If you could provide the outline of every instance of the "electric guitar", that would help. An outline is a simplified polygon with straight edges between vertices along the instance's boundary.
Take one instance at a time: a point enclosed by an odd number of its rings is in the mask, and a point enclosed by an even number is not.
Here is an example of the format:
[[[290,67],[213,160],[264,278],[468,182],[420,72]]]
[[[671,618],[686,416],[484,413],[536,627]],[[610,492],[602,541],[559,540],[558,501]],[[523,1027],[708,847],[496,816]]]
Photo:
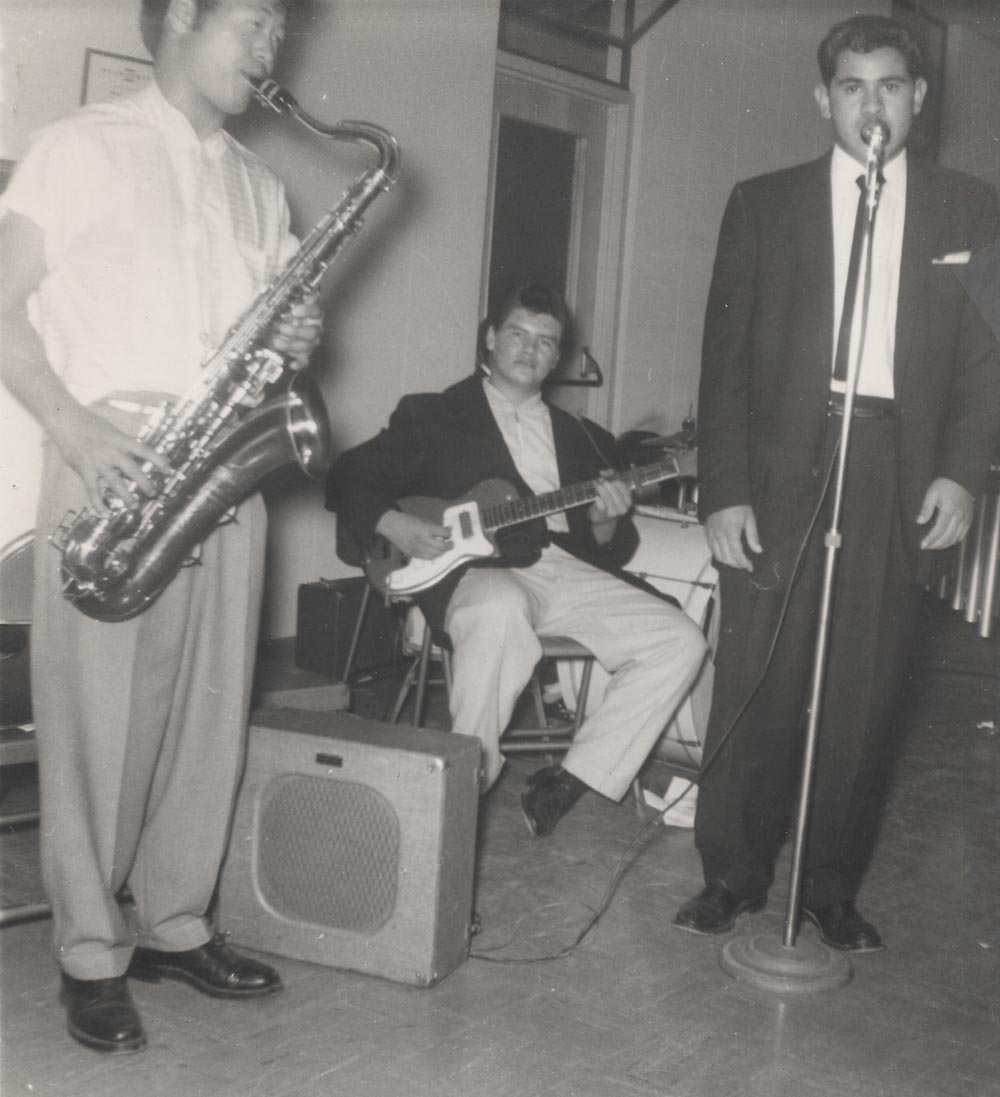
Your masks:
[[[591,503],[596,497],[596,479],[542,494],[521,497],[513,485],[502,479],[490,479],[479,482],[467,495],[451,501],[427,497],[408,497],[399,502],[399,510],[448,528],[453,547],[433,559],[411,558],[382,536],[366,556],[365,572],[374,589],[386,598],[405,597],[431,588],[457,568],[473,559],[500,556],[494,535],[498,530]],[[696,476],[696,450],[679,450],[659,462],[616,473],[615,477],[634,490],[665,480]]]

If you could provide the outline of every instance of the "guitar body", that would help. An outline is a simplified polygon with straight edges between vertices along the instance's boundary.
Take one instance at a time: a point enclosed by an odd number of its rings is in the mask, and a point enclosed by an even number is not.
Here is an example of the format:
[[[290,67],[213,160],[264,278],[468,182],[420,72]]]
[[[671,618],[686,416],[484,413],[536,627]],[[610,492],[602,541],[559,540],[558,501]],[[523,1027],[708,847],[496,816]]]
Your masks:
[[[409,497],[400,501],[399,506],[403,512],[449,528],[453,547],[431,561],[407,556],[384,537],[366,559],[365,566],[366,575],[376,591],[387,597],[405,597],[432,587],[457,568],[473,560],[499,555],[494,533],[483,528],[481,509],[518,501],[520,497],[513,484],[501,479],[483,480],[465,496],[449,501],[428,497]]]
[[[596,481],[592,480],[539,495],[522,498],[510,482],[497,478],[482,481],[463,497],[450,501],[427,497],[410,497],[399,502],[401,511],[449,528],[453,547],[433,560],[425,560],[408,557],[384,537],[366,559],[365,571],[373,587],[385,597],[405,597],[430,588],[458,567],[476,559],[500,555],[494,538],[497,530],[588,504],[596,497]],[[696,475],[696,454],[693,450],[685,453],[675,452],[661,461],[620,473],[615,476],[632,489],[667,479]]]

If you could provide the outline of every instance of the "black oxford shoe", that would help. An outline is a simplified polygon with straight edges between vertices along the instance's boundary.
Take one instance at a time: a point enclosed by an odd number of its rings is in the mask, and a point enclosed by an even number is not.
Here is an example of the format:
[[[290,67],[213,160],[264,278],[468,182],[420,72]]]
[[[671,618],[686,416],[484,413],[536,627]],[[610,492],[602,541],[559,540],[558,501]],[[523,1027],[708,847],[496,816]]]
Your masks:
[[[79,980],[62,972],[61,979],[60,1000],[67,1010],[67,1028],[72,1037],[87,1048],[104,1053],[119,1054],[141,1051],[146,1045],[146,1038],[140,1018],[132,1001],[125,976],[93,980]]]
[[[720,880],[711,880],[700,893],[682,905],[674,919],[673,924],[686,931],[705,935],[725,933],[732,929],[739,914],[761,911],[767,904],[766,892],[749,898],[732,893]]]
[[[238,999],[263,997],[281,992],[283,985],[278,973],[268,965],[241,955],[228,947],[221,935],[217,935],[204,945],[195,949],[171,952],[136,946],[127,975],[151,983],[166,978],[184,982],[210,997]]]
[[[521,798],[522,814],[533,837],[541,838],[551,836],[559,822],[574,806],[589,787],[574,775],[556,765],[543,768],[528,777]]]
[[[802,914],[819,929],[821,940],[832,948],[842,951],[855,952],[868,952],[882,950],[884,946],[877,929],[859,914],[851,900],[813,908],[802,906]]]

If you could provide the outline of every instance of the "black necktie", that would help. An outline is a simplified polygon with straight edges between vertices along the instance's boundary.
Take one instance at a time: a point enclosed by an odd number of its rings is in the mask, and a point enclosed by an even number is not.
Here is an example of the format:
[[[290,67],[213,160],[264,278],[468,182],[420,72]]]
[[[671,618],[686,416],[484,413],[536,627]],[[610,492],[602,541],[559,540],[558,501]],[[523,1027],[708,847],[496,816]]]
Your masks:
[[[858,201],[845,290],[844,302],[835,353],[833,378],[838,381],[846,381],[853,317],[859,272],[866,211],[866,199],[865,176],[860,174],[855,180],[860,191]],[[878,182],[879,188],[883,180],[879,174]]]

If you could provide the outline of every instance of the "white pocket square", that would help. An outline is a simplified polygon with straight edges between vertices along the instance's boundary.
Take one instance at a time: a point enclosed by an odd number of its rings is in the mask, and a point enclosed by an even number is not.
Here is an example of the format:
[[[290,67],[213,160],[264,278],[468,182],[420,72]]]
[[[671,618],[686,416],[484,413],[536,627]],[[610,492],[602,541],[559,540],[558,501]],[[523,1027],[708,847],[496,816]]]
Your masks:
[[[937,265],[961,265],[968,264],[971,258],[971,251],[964,250],[945,254],[939,257],[932,258],[932,264]]]

